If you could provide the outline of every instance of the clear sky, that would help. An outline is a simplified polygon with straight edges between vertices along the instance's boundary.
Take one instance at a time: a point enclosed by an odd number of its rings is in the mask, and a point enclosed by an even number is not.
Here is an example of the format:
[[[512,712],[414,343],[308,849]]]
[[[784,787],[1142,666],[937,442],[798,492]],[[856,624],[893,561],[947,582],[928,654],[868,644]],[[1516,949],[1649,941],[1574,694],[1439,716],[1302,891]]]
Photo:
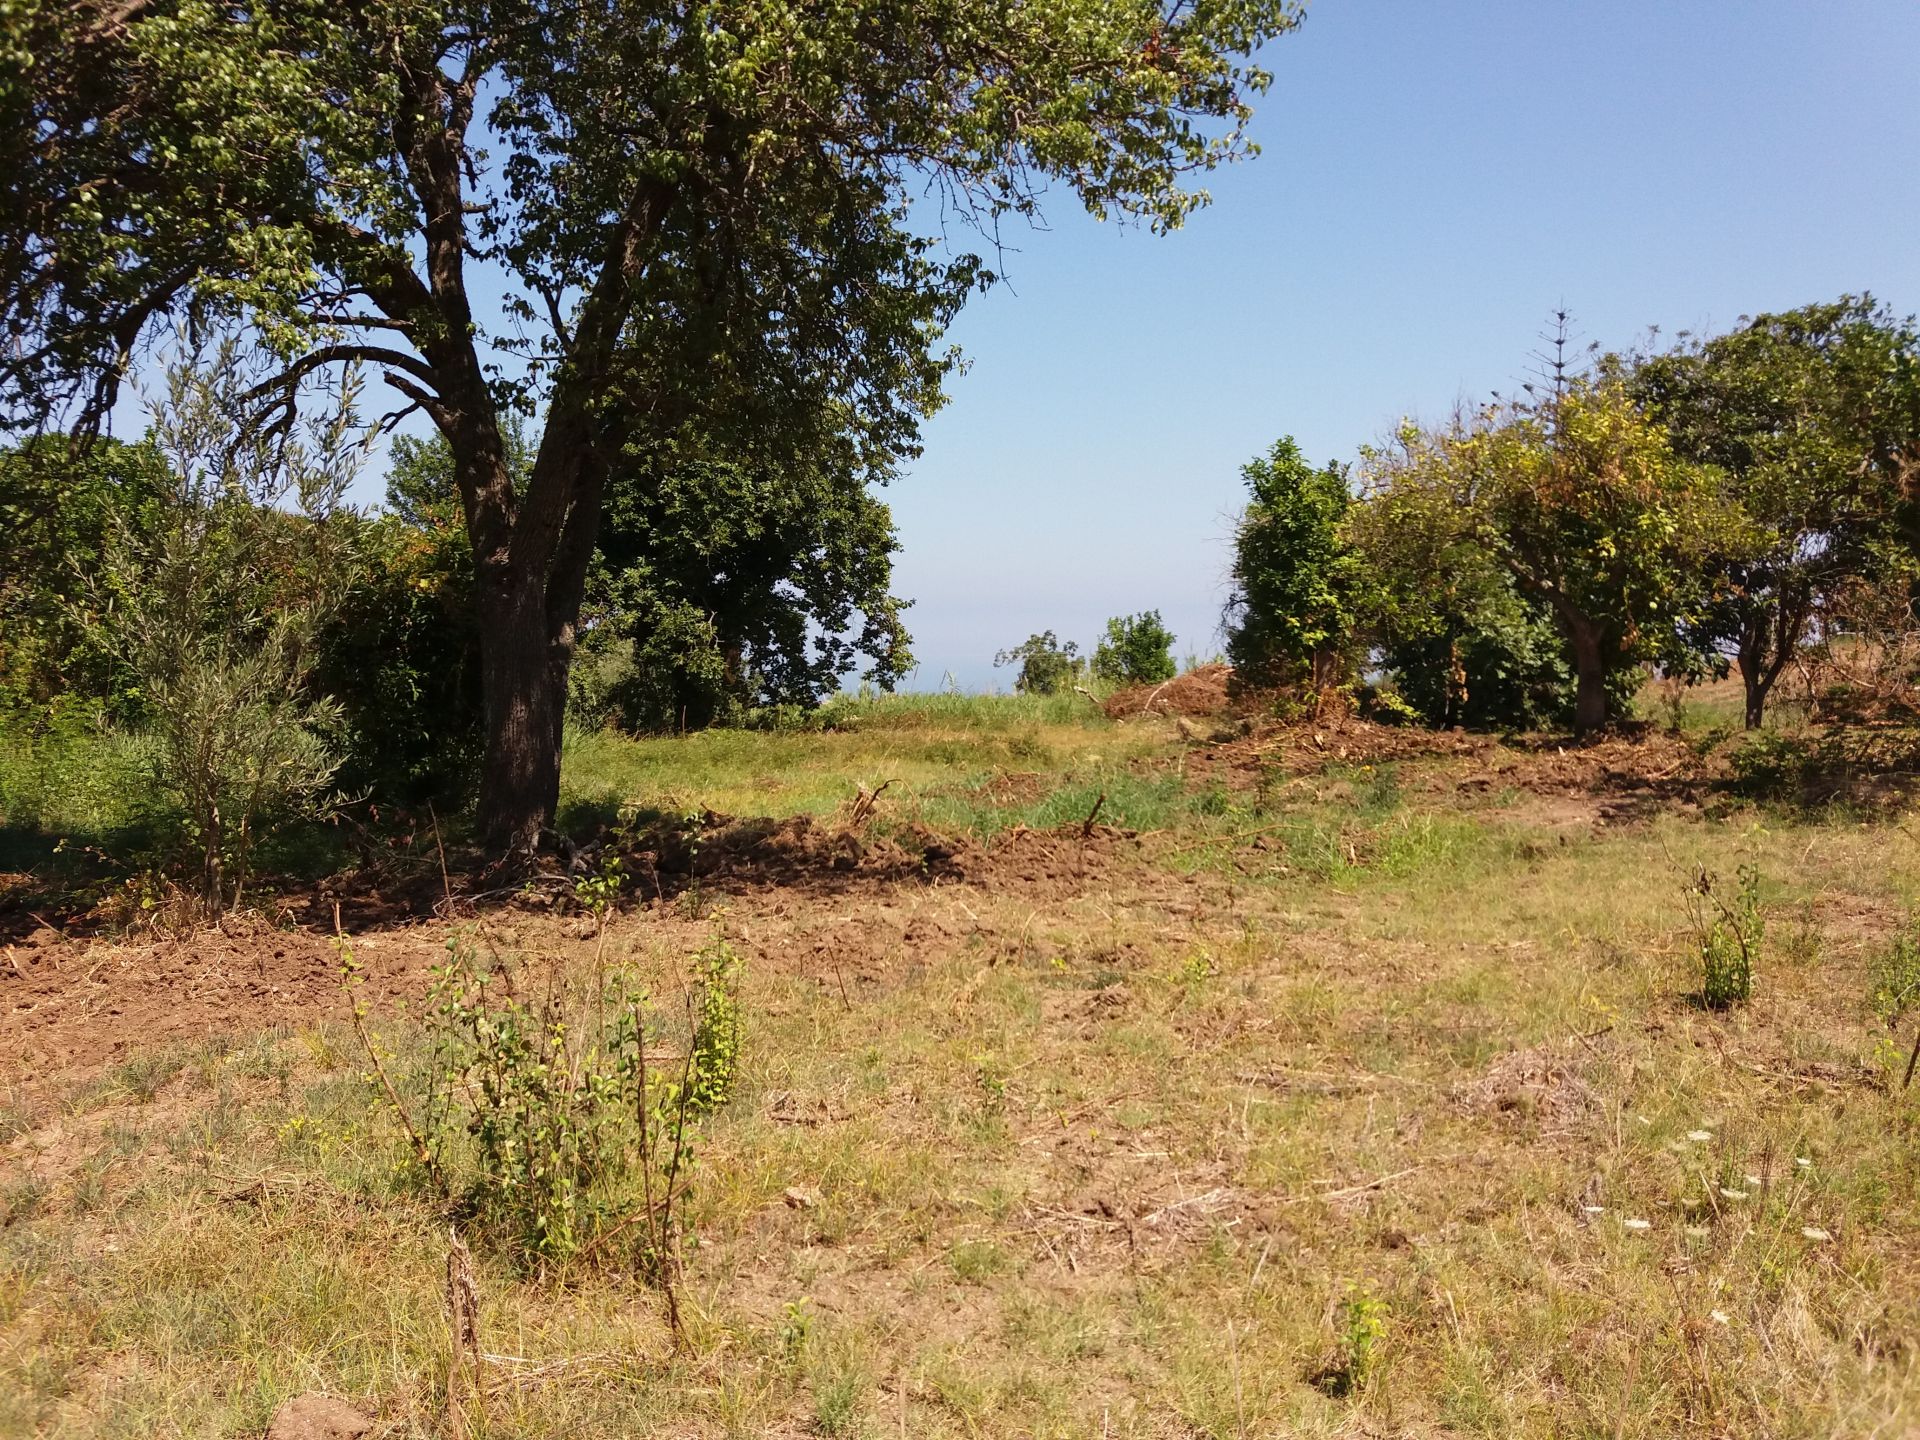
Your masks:
[[[1547,315],[1564,301],[1584,338],[1624,346],[1646,329],[1725,328],[1742,315],[1870,290],[1903,312],[1920,310],[1920,0],[1313,0],[1304,25],[1263,57],[1276,78],[1253,126],[1263,154],[1209,178],[1215,202],[1170,238],[1094,224],[1059,194],[1046,232],[1016,237],[1003,265],[1011,283],[972,302],[953,333],[972,363],[927,431],[925,455],[890,491],[904,547],[896,572],[920,664],[914,688],[935,688],[949,670],[969,689],[1010,682],[991,654],[1045,627],[1090,645],[1108,615],[1158,607],[1186,651],[1214,651],[1241,464],[1289,432],[1315,461],[1343,458],[1408,414],[1432,417],[1521,376]]]

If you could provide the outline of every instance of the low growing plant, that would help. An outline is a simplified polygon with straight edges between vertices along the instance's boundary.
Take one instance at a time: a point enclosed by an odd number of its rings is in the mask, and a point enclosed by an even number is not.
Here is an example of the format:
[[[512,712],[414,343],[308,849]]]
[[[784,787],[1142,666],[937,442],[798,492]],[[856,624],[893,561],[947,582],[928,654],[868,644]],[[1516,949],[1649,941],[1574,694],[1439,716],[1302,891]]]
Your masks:
[[[1352,1396],[1364,1390],[1378,1368],[1390,1310],[1388,1302],[1364,1290],[1355,1289],[1347,1296],[1341,1307],[1342,1331],[1336,1353],[1314,1378],[1314,1384],[1324,1392],[1337,1398]]]
[[[1703,868],[1687,887],[1689,915],[1698,948],[1702,978],[1699,1000],[1707,1009],[1724,1010],[1751,999],[1755,967],[1766,929],[1759,902],[1760,872],[1752,863],[1739,866],[1737,886],[1729,894],[1714,873]]]
[[[409,1144],[404,1171],[480,1236],[532,1271],[623,1258],[663,1289],[676,1334],[679,1322],[673,1284],[684,1237],[681,1208],[695,1156],[693,1127],[698,1117],[723,1105],[731,1093],[741,1031],[736,994],[740,960],[718,933],[697,961],[687,1001],[687,1047],[676,1055],[663,1044],[664,1018],[624,971],[594,967],[578,982],[553,967],[504,957],[471,931],[455,935],[430,987],[424,1040],[410,1068],[394,1067],[368,1027],[364,1005],[353,1004],[353,1021],[370,1058],[378,1102],[393,1112]],[[341,940],[343,970],[350,990],[361,978],[349,944]]]
[[[1892,1028],[1920,1002],[1920,916],[1910,916],[1907,923],[1873,959],[1871,966],[1871,986],[1870,1001],[1878,1018]]]

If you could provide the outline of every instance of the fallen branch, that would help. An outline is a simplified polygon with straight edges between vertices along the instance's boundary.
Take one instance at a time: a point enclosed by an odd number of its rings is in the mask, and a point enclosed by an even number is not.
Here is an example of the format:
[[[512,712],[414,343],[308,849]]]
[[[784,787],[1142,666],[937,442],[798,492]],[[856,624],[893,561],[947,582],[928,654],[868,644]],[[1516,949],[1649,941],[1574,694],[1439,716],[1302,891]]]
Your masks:
[[[859,794],[854,807],[850,823],[853,827],[858,827],[871,817],[882,793],[897,781],[889,778],[869,793],[863,786],[859,788]]]
[[[1295,1196],[1287,1203],[1301,1203],[1308,1199],[1317,1199],[1330,1202],[1351,1197],[1384,1187],[1394,1181],[1412,1174],[1424,1167],[1420,1165],[1416,1165],[1366,1181],[1327,1192],[1317,1196]],[[1333,1184],[1332,1179],[1312,1182],[1320,1185]]]
[[[1103,806],[1107,797],[1104,789],[1097,798],[1081,826],[1081,836],[1083,840],[1090,838],[1095,821]]]

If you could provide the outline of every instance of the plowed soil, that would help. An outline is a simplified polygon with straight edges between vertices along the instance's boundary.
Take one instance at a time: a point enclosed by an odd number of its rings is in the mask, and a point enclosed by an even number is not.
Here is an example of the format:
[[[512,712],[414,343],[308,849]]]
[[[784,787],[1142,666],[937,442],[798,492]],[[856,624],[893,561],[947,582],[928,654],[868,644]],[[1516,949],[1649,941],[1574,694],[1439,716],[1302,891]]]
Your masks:
[[[453,925],[483,915],[541,928],[541,945],[585,944],[593,932],[563,875],[526,890],[488,892],[476,877],[444,894],[436,866],[431,882],[356,894],[351,885],[299,898],[286,928],[232,924],[178,939],[110,940],[40,926],[0,951],[0,1085],[39,1087],[110,1065],[134,1050],[346,1018],[332,913],[337,898],[374,1007],[421,995]],[[1209,879],[1167,873],[1130,832],[1099,825],[1005,831],[990,843],[916,827],[852,826],[809,818],[735,819],[709,813],[693,828],[663,832],[622,851],[631,900],[665,939],[697,945],[697,909],[722,900],[773,937],[774,949],[838,983],[880,970],[908,944],[941,943],[948,931],[983,938],[966,897],[1017,899],[1031,915],[1116,883],[1182,911],[1200,904]],[[1619,823],[1688,803],[1711,778],[1706,763],[1681,741],[1657,732],[1616,736],[1583,746],[1385,727],[1350,718],[1326,726],[1296,725],[1188,750],[1181,760],[1191,783],[1251,787],[1289,777],[1406,762],[1406,786],[1451,801],[1498,794],[1503,804],[1554,808],[1551,823]],[[1024,935],[997,935],[987,926],[989,948],[1028,943]],[[700,907],[680,903],[696,886]],[[1199,700],[1181,691],[1170,704]]]
[[[1138,844],[1129,833],[1104,826],[1009,831],[988,845],[964,838],[948,840],[916,827],[881,835],[804,818],[736,820],[710,815],[696,831],[676,833],[623,855],[636,906],[660,940],[698,946],[702,913],[714,903],[737,905],[768,947],[798,965],[832,961],[840,982],[874,969],[867,961],[898,952],[910,926],[893,913],[937,895],[1018,895],[1038,906],[1069,899],[1119,866],[1133,871]],[[239,922],[176,939],[121,940],[69,936],[47,927],[0,952],[0,1084],[40,1089],[65,1077],[95,1072],[143,1049],[347,1018],[329,897],[315,895],[302,910],[306,923],[279,929]],[[415,920],[346,928],[363,977],[362,1000],[377,1011],[420,996],[454,926],[482,914],[550,950],[590,944],[594,924],[571,904],[568,883],[557,877],[547,885],[477,905],[458,886]],[[1175,891],[1191,882],[1144,873],[1134,880]],[[944,929],[921,918],[913,942],[938,941]],[[848,901],[859,901],[863,925],[847,927]],[[679,903],[697,880],[700,905]]]

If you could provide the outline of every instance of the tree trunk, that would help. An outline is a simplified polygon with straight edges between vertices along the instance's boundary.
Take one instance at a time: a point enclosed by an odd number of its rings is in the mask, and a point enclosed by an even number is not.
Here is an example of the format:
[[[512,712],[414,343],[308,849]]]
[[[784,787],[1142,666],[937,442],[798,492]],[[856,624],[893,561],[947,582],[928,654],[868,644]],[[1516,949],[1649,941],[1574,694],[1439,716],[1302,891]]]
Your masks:
[[[530,859],[557,812],[568,682],[585,585],[597,538],[604,478],[591,426],[571,393],[562,393],[550,408],[547,427],[504,551],[477,563],[485,734],[478,812],[483,843],[494,853],[517,863]]]
[[[1811,593],[1783,588],[1781,596],[1771,609],[1748,616],[1740,634],[1736,658],[1745,689],[1745,728],[1751,731],[1762,727],[1766,704],[1772,688],[1796,651],[1804,633],[1811,604]]]
[[[1764,669],[1756,660],[1743,651],[1737,658],[1745,692],[1744,727],[1748,730],[1756,730],[1762,727],[1769,679]]]
[[[1577,682],[1574,726],[1577,736],[1589,736],[1604,728],[1608,720],[1608,702],[1605,685],[1606,677],[1599,632],[1584,619],[1568,618],[1568,630],[1574,661]]]
[[[480,596],[484,742],[478,810],[483,842],[493,854],[523,860],[533,854],[541,833],[552,825],[559,798],[560,758],[569,657],[556,655],[541,576],[519,577],[503,593]]]

